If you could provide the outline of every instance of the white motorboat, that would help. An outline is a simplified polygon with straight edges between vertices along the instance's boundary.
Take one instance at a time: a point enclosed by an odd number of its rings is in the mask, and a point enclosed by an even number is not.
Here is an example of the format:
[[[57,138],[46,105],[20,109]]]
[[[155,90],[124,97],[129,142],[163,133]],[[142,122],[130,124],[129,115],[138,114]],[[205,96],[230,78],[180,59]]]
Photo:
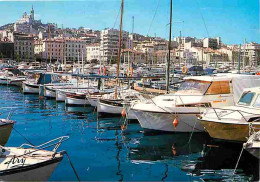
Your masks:
[[[260,131],[253,133],[249,138],[247,142],[243,145],[245,150],[246,150],[251,154],[257,158],[260,159]]]
[[[221,140],[233,142],[245,142],[252,132],[253,131],[257,132],[260,131],[260,87],[255,88],[245,89],[241,96],[241,97],[235,106],[230,106],[219,108],[211,108],[207,110],[203,113],[199,119],[201,123],[205,128],[211,137],[216,139]]]
[[[172,94],[161,95],[145,101],[132,102],[131,108],[134,112],[142,128],[146,130],[154,130],[172,132],[205,132],[204,127],[197,120],[197,115],[202,113],[208,107],[220,107],[234,105],[235,101],[237,100],[243,89],[242,88],[260,85],[260,77],[248,75],[224,74],[217,74],[219,75],[203,76],[194,76],[185,78],[184,81],[176,93]]]
[[[13,128],[14,122],[14,121],[7,119],[0,119],[0,145],[4,146],[7,142],[9,138]]]
[[[6,147],[0,146],[0,180],[5,181],[47,181],[57,166],[61,161],[65,152],[56,152],[62,142],[68,139],[70,137],[64,136],[45,143],[38,146],[28,145],[30,144],[24,144],[19,147]],[[54,145],[54,149],[51,151],[43,150],[50,147]]]

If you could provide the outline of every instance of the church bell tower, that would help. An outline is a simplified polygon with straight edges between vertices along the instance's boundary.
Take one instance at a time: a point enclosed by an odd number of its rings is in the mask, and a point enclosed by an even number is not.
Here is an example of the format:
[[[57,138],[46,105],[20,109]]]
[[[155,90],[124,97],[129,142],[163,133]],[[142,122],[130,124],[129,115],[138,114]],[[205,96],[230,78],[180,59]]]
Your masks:
[[[32,7],[30,16],[32,21],[34,21],[34,13],[33,4]]]

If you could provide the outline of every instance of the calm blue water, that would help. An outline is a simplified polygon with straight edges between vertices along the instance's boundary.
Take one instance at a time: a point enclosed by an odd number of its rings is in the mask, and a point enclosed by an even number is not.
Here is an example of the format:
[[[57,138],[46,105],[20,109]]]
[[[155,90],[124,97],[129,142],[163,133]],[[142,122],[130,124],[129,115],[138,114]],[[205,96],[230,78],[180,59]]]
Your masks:
[[[126,130],[122,132],[120,128],[122,122],[122,118],[100,118],[98,123],[92,108],[79,108],[65,107],[64,103],[57,103],[53,100],[39,100],[37,95],[22,95],[17,87],[12,87],[0,86],[0,109],[1,117],[5,118],[11,108],[16,111],[11,119],[16,120],[15,128],[27,138],[32,144],[37,145],[60,136],[67,135],[71,138],[60,146],[60,150],[66,150],[69,154],[74,165],[79,174],[81,180],[97,180],[124,181],[142,180],[157,181],[161,180],[170,181],[182,181],[221,180],[232,181],[233,179],[240,180],[258,180],[259,162],[246,152],[243,153],[240,163],[238,173],[232,176],[233,171],[241,149],[241,145],[235,145],[215,143],[205,134],[194,134],[189,145],[188,142],[191,134],[144,134],[142,128],[137,124],[129,124]],[[49,180],[76,180],[75,176],[66,158],[61,162]],[[19,146],[27,141],[14,130],[6,146]]]

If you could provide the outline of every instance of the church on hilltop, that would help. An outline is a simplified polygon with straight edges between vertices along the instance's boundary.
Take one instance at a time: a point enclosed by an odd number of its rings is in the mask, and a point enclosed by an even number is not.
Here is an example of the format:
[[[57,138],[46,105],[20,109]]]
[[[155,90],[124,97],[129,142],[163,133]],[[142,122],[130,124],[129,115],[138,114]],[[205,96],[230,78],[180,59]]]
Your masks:
[[[41,20],[35,20],[34,17],[35,19],[34,14],[34,10],[32,5],[32,8],[30,14],[28,14],[25,12],[23,13],[22,18],[16,21],[14,25],[14,31],[17,32],[30,33],[37,33],[37,30],[33,29],[34,25],[38,25],[41,24]]]

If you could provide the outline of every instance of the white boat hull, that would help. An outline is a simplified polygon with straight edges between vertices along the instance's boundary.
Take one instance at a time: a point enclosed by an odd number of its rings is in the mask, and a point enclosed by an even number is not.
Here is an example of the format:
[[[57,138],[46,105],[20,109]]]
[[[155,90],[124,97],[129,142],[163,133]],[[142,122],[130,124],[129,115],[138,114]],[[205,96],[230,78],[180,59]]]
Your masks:
[[[56,98],[56,92],[52,90],[46,89],[45,88],[44,96],[50,98]]]
[[[76,105],[74,106],[78,105],[79,106],[90,105],[89,101],[86,99],[79,99],[68,97],[66,97],[65,102],[66,105]]]
[[[97,107],[97,105],[98,99],[96,98],[88,98],[90,97],[87,98],[91,106],[96,107]]]
[[[34,168],[36,169],[31,169],[25,170],[21,172],[20,173],[18,169],[18,172],[1,176],[0,177],[1,180],[6,181],[48,181],[48,180],[59,163],[61,161],[57,161],[57,162],[40,167]]]
[[[59,102],[65,102],[66,98],[66,93],[58,90],[56,92],[56,101]]]
[[[177,114],[178,118],[178,125],[174,128],[173,122],[175,118],[175,114],[165,113],[147,112],[135,110],[133,110],[133,111],[139,122],[142,128],[150,130],[154,130],[170,132],[204,132],[204,128],[203,127],[197,119],[197,118],[196,114]]]
[[[112,114],[116,114],[120,115],[122,113],[123,107],[110,105],[108,104],[103,103],[98,101],[97,108],[97,112],[100,113]]]
[[[39,87],[31,87],[31,86],[24,83],[23,84],[23,93],[27,93],[31,94],[29,93],[35,94],[39,94]]]

